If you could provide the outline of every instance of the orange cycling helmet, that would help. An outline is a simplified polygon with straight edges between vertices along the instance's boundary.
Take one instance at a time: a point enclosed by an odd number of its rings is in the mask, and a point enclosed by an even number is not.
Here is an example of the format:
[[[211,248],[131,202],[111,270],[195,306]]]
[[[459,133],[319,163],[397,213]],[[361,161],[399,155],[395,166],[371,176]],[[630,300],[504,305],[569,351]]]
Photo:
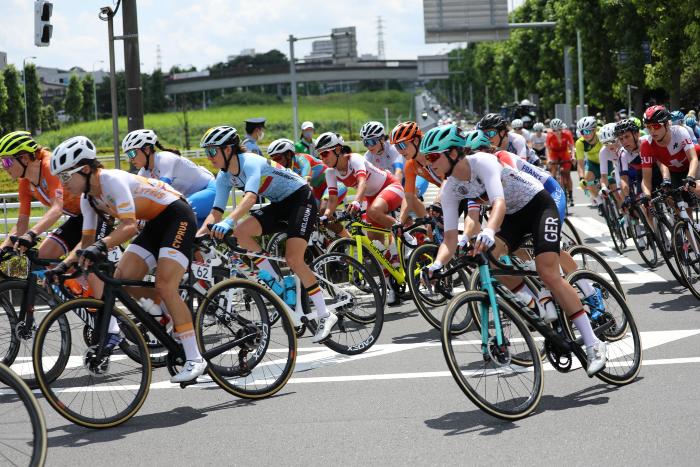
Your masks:
[[[390,143],[394,144],[405,141],[409,141],[416,137],[422,138],[423,134],[422,130],[419,127],[416,122],[410,121],[399,123],[392,131],[390,137]]]

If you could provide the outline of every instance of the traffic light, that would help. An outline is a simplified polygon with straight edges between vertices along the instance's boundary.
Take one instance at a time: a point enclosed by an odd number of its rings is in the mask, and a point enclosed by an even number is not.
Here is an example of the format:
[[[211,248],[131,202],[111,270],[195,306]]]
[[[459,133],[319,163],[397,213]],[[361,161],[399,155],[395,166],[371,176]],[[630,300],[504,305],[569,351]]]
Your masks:
[[[35,45],[41,47],[49,46],[50,38],[51,40],[53,26],[49,22],[52,12],[53,6],[52,2],[44,0],[35,0],[34,4],[35,20]]]

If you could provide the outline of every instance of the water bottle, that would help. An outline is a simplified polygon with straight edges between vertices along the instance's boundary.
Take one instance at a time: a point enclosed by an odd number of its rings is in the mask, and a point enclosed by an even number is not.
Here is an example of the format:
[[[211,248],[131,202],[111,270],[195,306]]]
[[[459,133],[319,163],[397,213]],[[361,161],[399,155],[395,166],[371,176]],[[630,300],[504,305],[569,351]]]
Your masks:
[[[283,278],[284,288],[284,296],[283,300],[290,308],[294,309],[296,305],[296,279],[294,275],[288,275]]]
[[[551,292],[548,289],[544,288],[538,292],[538,301],[539,305],[540,315],[544,321],[548,323],[557,320],[557,313],[555,304],[553,300]]]
[[[150,298],[141,297],[138,302],[141,307],[152,316],[155,318],[160,318],[163,314],[161,307],[157,304]]]
[[[392,243],[388,249],[389,256],[388,260],[391,264],[394,269],[398,269],[400,265],[400,261],[398,257],[398,251],[395,243]]]
[[[269,272],[261,269],[258,273],[258,279],[262,280],[276,295],[282,297],[284,293],[284,289],[272,276]]]

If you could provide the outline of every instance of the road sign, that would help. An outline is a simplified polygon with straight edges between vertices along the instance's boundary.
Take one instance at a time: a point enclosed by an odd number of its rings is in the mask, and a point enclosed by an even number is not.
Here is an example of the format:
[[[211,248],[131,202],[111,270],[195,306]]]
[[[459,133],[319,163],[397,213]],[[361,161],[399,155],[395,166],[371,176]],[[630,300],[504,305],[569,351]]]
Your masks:
[[[423,0],[424,14],[425,38],[427,43],[473,42],[499,40],[504,40],[509,38],[507,0]]]
[[[418,76],[418,80],[441,79],[449,79],[449,64],[447,55],[434,55],[432,56],[418,56],[417,66]]]

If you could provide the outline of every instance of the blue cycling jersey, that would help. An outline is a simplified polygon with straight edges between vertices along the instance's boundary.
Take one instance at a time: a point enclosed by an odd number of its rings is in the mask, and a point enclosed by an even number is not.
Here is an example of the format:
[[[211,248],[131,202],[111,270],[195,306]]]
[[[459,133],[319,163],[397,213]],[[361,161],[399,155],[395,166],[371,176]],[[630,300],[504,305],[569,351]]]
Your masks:
[[[244,192],[263,196],[274,203],[282,201],[307,183],[296,174],[285,169],[280,165],[272,162],[273,166],[263,157],[251,153],[237,154],[239,165],[239,173],[235,175],[221,170],[216,178],[216,196],[213,207],[224,211],[232,188],[242,188]]]

